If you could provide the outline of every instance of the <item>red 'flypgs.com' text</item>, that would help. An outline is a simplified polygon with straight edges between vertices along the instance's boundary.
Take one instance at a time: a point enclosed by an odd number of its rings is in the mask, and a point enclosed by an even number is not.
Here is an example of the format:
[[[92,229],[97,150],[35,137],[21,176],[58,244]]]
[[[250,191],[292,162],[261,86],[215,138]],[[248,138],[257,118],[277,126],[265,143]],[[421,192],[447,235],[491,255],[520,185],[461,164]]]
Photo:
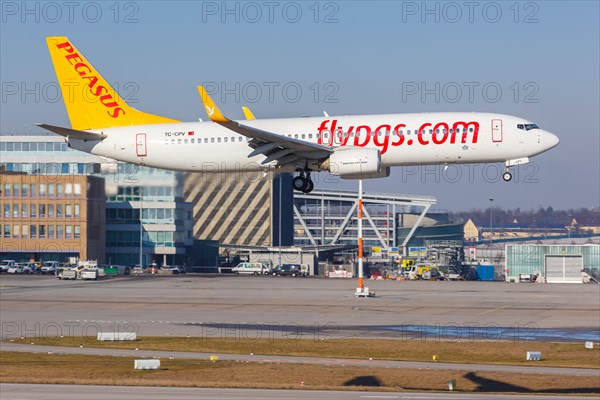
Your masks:
[[[346,129],[338,124],[338,119],[333,120],[324,120],[318,128],[318,143],[332,146],[337,145],[343,146],[348,145],[350,138],[354,138],[353,146],[363,147],[368,145],[372,138],[373,144],[381,149],[381,154],[385,153],[389,146],[412,145],[417,143],[421,145],[433,144],[438,145],[446,143],[452,144],[457,143],[457,135],[461,134],[459,143],[466,144],[469,133],[473,134],[470,143],[477,144],[479,129],[479,123],[475,121],[468,122],[460,121],[452,123],[440,122],[434,124],[429,122],[423,123],[415,133],[417,137],[416,142],[408,137],[409,131],[405,136],[404,131],[406,124],[383,124],[374,129],[368,125],[350,126]]]

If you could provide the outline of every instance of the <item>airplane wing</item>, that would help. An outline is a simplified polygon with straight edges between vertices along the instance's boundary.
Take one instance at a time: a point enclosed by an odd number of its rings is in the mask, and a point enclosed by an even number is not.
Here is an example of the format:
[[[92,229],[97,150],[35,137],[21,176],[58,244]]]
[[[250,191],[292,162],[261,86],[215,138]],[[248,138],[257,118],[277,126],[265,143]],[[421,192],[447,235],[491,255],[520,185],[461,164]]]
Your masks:
[[[84,140],[104,140],[107,136],[100,133],[96,133],[88,131],[78,130],[62,127],[55,126],[41,123],[36,123],[37,126],[58,134],[64,137],[69,138]]]
[[[202,86],[197,86],[208,115],[211,120],[216,123],[239,134],[251,139],[248,143],[254,150],[249,153],[248,157],[253,157],[261,154],[267,156],[262,162],[262,164],[267,164],[271,162],[277,162],[277,166],[282,166],[288,164],[296,163],[307,160],[319,160],[326,159],[333,151],[331,147],[321,145],[292,138],[241,124],[224,116]]]

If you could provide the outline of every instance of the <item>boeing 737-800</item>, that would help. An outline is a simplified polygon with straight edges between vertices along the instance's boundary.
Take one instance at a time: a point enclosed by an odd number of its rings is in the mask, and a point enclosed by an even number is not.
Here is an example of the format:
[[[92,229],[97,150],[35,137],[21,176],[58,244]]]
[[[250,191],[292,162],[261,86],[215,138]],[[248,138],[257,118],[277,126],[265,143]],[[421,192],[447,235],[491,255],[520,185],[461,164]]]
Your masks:
[[[529,158],[555,147],[559,142],[557,136],[520,117],[492,113],[456,112],[309,117],[301,118],[255,119],[250,110],[244,109],[247,120],[235,121],[225,117],[202,87],[198,89],[210,120],[205,122],[183,122],[139,111],[129,106],[66,37],[48,37],[47,42],[71,124],[70,128],[42,124],[38,125],[63,136],[70,147],[110,159],[159,168],[184,171],[212,171],[227,172],[254,171],[299,172],[292,182],[295,190],[310,192],[314,186],[310,174],[314,171],[327,171],[331,174],[350,179],[388,177],[391,167],[426,164],[480,163],[504,162],[506,167],[503,179],[508,181],[512,178],[508,167],[529,162]]]

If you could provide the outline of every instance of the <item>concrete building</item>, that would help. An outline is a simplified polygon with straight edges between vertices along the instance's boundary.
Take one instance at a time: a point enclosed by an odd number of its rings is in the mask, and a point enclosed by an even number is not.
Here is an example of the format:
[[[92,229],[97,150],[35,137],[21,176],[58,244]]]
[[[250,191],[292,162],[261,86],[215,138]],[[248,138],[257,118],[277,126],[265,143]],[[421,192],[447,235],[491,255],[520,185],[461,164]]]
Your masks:
[[[293,244],[293,197],[290,174],[282,174],[273,179],[271,175],[234,173],[187,173],[185,180],[185,200],[193,204],[194,238],[200,240],[214,240],[220,243],[250,246],[289,246]]]
[[[78,175],[58,175],[15,173],[0,173],[0,182],[2,187],[0,223],[1,227],[0,248],[1,257],[23,261],[66,261],[68,257],[78,257],[82,259],[94,259],[101,263],[105,260],[105,200],[104,179],[99,177]]]
[[[464,240],[467,242],[478,242],[480,239],[480,231],[471,219],[469,219],[464,225]]]

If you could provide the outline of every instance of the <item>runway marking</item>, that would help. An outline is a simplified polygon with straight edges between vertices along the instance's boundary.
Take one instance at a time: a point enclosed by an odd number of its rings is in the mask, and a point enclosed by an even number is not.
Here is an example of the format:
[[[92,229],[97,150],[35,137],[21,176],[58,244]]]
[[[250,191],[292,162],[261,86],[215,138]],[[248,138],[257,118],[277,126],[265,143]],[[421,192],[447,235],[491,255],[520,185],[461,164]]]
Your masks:
[[[510,305],[507,305],[493,309],[488,310],[477,314],[479,316],[480,316],[492,313],[498,311],[508,308],[512,306],[512,304],[508,304]]]

